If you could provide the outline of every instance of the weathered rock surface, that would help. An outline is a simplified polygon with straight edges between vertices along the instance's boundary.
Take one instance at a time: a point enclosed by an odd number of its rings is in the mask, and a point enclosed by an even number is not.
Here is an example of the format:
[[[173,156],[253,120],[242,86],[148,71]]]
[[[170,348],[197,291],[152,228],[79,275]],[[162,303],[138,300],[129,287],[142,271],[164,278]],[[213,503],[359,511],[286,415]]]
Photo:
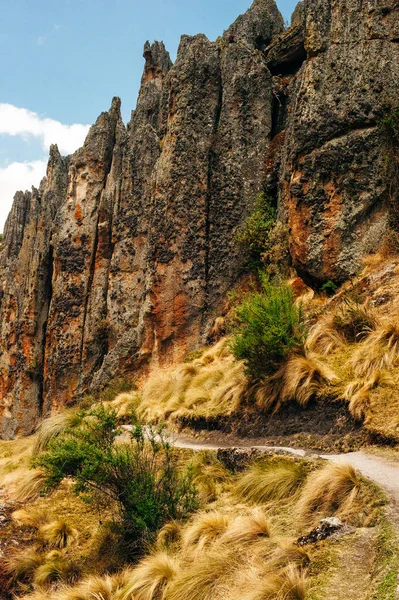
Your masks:
[[[91,388],[100,388],[114,378],[179,359],[203,340],[229,289],[241,273],[243,261],[234,238],[251,209],[257,192],[265,189],[274,196],[282,219],[288,222],[293,263],[307,281],[343,280],[357,271],[361,257],[380,243],[387,218],[387,175],[383,141],[378,124],[382,105],[399,97],[398,5],[393,0],[366,2],[358,0],[304,0],[295,11],[291,27],[286,31],[274,0],[258,0],[214,43],[202,35],[183,36],[174,65],[162,43],[144,45],[145,66],[137,106],[127,127],[121,121],[119,100],[115,98],[109,111],[101,115],[91,129],[83,147],[71,157],[63,158],[52,146],[47,174],[38,191],[17,193],[5,230],[1,254],[0,431],[3,437],[31,432],[39,418],[73,401]]]
[[[267,52],[269,66],[276,78],[276,87],[281,90],[282,80],[286,80],[277,111],[284,111],[284,136],[281,141],[277,183],[279,205],[287,218],[290,229],[290,249],[294,264],[305,279],[323,281],[330,279],[339,282],[357,272],[362,256],[378,248],[386,228],[387,173],[385,148],[378,125],[383,103],[397,104],[399,95],[399,46],[398,42],[399,5],[393,1],[363,2],[359,0],[303,0],[296,13],[293,27],[275,41]],[[307,59],[300,65],[300,56]]]
[[[353,529],[335,517],[328,517],[321,520],[318,526],[313,529],[306,535],[301,537],[296,541],[296,545],[303,546],[316,543],[331,537],[332,536],[336,536],[339,532],[341,536],[352,531]]]

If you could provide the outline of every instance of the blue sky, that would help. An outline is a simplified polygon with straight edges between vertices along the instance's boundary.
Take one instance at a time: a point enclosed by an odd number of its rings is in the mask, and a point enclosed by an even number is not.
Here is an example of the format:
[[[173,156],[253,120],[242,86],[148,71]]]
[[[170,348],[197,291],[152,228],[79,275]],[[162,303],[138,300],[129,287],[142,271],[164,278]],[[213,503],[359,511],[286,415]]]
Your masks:
[[[107,110],[114,95],[121,96],[123,115],[126,122],[135,105],[143,66],[142,50],[145,40],[163,40],[174,61],[181,34],[205,33],[212,41],[251,5],[251,0],[204,0],[195,2],[183,0],[49,0],[0,0],[0,54],[3,58],[0,85],[0,232],[10,205],[13,192],[17,189],[37,185],[43,173],[49,143],[58,142],[65,155],[80,145],[86,131],[82,125],[90,125],[103,110]],[[279,0],[278,5],[284,17],[288,22],[297,0]]]

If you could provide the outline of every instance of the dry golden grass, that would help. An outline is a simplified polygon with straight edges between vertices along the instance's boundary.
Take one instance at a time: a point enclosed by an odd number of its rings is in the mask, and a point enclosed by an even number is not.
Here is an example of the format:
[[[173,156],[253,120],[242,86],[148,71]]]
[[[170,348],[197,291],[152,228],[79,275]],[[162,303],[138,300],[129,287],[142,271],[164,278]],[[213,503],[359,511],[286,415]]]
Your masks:
[[[349,300],[344,300],[344,302],[334,308],[330,308],[330,311],[322,316],[314,326],[309,331],[306,342],[307,348],[318,352],[324,355],[328,354],[347,343],[359,342],[378,327],[379,321],[376,310],[366,305],[361,305]]]
[[[215,511],[206,512],[198,516],[189,527],[186,528],[183,534],[182,541],[182,547],[185,552],[194,550],[197,554],[202,553],[205,548],[213,543],[219,537],[226,532],[232,520],[225,514]]]
[[[224,598],[223,592],[227,589],[232,589],[232,584],[235,573],[240,565],[240,558],[232,546],[223,545],[211,550],[196,557],[195,561],[183,564],[182,567],[176,576],[171,582],[165,600],[215,600]]]
[[[225,484],[229,479],[229,475],[226,469],[217,458],[214,452],[203,450],[195,454],[190,464],[194,482],[199,492],[200,499],[204,502],[210,502],[216,499],[217,495],[226,487]]]
[[[167,370],[159,370],[152,373],[141,390],[141,402],[138,408],[139,415],[147,422],[155,422],[169,417],[178,418],[182,416],[192,418],[213,418],[233,414],[244,400],[248,385],[243,364],[235,360],[228,350],[228,343],[227,339],[222,339],[199,358],[192,361]]]
[[[371,378],[376,371],[390,370],[397,365],[399,356],[399,324],[387,322],[367,337],[364,342],[353,355],[351,365],[355,374],[360,377]]]
[[[46,519],[46,515],[42,511],[38,510],[32,510],[20,509],[15,511],[10,515],[14,523],[20,527],[29,527],[38,529],[42,525]]]
[[[16,487],[14,495],[14,499],[18,501],[24,502],[38,498],[46,486],[46,480],[44,472],[39,469],[34,470],[27,470],[24,476],[22,476]]]
[[[307,586],[307,578],[306,573],[293,565],[290,565],[279,572],[271,572],[264,568],[254,569],[245,574],[235,594],[233,595],[232,600],[304,600],[306,596]]]
[[[175,557],[163,551],[151,555],[142,560],[132,573],[128,584],[121,590],[120,595],[122,599],[147,600],[160,600],[166,587],[170,584],[177,574],[179,569],[179,562]]]
[[[303,488],[296,506],[297,513],[300,520],[305,523],[310,523],[317,519],[335,514],[339,511],[348,511],[355,499],[360,489],[361,483],[359,478],[355,470],[351,465],[330,463],[323,468],[310,474]]]
[[[36,568],[33,575],[33,583],[37,586],[46,586],[60,580],[64,580],[70,569],[70,566],[60,552],[54,551],[45,555],[45,562]]]
[[[308,566],[310,562],[310,557],[304,548],[284,540],[279,542],[278,545],[271,554],[268,554],[268,564],[274,569],[279,568],[283,568],[291,564],[301,568],[304,568]]]
[[[326,385],[336,383],[338,379],[333,370],[315,356],[311,354],[305,355],[293,355],[286,361],[276,373],[261,383],[256,385],[253,392],[256,403],[261,409],[268,412],[272,410],[277,411],[284,403],[291,402],[295,402],[304,408],[312,398],[322,395]]]
[[[11,556],[6,559],[6,569],[14,581],[26,579],[28,577],[32,577],[36,569],[42,565],[45,561],[44,555],[40,553],[38,547],[30,547],[22,550],[14,552]]]
[[[72,409],[68,409],[42,421],[38,428],[32,452],[34,457],[35,456],[46,449],[51,440],[63,433],[66,430],[80,425],[82,421],[82,418],[79,413],[79,409],[73,408]]]
[[[220,541],[222,544],[231,545],[243,545],[249,543],[253,543],[257,540],[261,539],[268,538],[272,535],[272,528],[269,519],[260,507],[254,508],[246,514],[236,517],[231,523],[225,533],[221,536]]]
[[[128,392],[123,392],[117,395],[113,401],[107,402],[103,402],[104,407],[108,407],[114,409],[116,412],[117,418],[123,420],[132,417],[130,416],[136,412],[137,406],[139,402],[139,397],[137,392],[133,390],[134,391]]]
[[[41,538],[45,544],[55,548],[64,548],[68,546],[76,540],[78,536],[77,530],[64,520],[57,520],[42,526],[39,531]]]
[[[72,587],[63,587],[55,594],[50,597],[56,600],[132,600],[127,595],[123,593],[123,589],[128,586],[132,576],[132,569],[126,569],[117,574],[101,576],[91,575],[78,584]],[[43,596],[43,600],[49,598],[49,596]]]
[[[177,545],[180,541],[181,537],[181,525],[175,521],[171,521],[162,527],[158,534],[155,546],[157,550],[170,549]]]
[[[251,467],[238,479],[234,490],[236,495],[240,498],[254,504],[262,504],[271,501],[287,499],[294,497],[297,491],[304,481],[307,474],[306,469],[302,463],[287,459],[288,460],[282,460],[277,463],[270,461],[256,463]]]
[[[354,514],[366,513],[363,503],[369,504],[375,493],[372,489],[368,496],[364,492],[364,482],[344,465],[328,465],[310,473],[305,479],[310,464],[301,465],[286,457],[271,457],[267,459],[279,474],[276,481],[268,480],[265,485],[271,487],[267,494],[259,497],[260,506],[253,495],[254,467],[249,467],[242,476],[230,475],[208,452],[196,457],[198,468],[210,468],[226,488],[218,493],[216,501],[192,516],[186,524],[171,522],[162,529],[151,551],[137,565],[111,575],[97,576],[96,572],[107,572],[111,567],[105,563],[88,562],[87,547],[82,546],[82,534],[77,540],[76,548],[70,544],[61,551],[48,552],[36,550],[36,558],[23,571],[21,581],[28,586],[30,581],[38,588],[33,595],[23,596],[24,600],[140,600],[261,600],[304,600],[307,585],[309,556],[305,550],[296,546],[293,541],[297,536],[306,533],[315,520],[335,512],[350,522]],[[80,554],[84,550],[84,568],[91,569],[92,575],[88,575],[86,570],[84,579],[74,585],[65,585],[78,575],[73,563],[75,556]],[[235,489],[251,472],[251,484],[241,497],[245,499],[248,494],[255,506],[237,502]],[[302,503],[300,519],[294,505]],[[289,510],[284,502],[286,498],[290,499]],[[111,569],[115,571],[119,567],[112,564]],[[297,472],[298,464],[304,469]],[[65,487],[64,498],[69,493]]]
[[[306,341],[306,346],[309,350],[318,352],[323,355],[327,355],[338,348],[345,344],[345,339],[342,333],[335,328],[334,323],[334,316],[328,313],[322,316],[315,325],[313,325],[309,331]]]
[[[222,316],[216,318],[212,327],[209,332],[208,337],[209,340],[215,341],[219,340],[222,336],[226,335],[226,318]]]

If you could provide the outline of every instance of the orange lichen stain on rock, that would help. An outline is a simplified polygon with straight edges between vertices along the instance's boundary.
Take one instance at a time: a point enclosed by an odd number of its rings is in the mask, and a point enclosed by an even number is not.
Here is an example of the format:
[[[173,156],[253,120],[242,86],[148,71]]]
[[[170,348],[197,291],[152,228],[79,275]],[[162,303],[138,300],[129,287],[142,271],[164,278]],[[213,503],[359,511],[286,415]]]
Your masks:
[[[269,145],[267,154],[265,158],[266,175],[273,171],[276,163],[276,158],[281,149],[284,142],[285,136],[285,130],[275,135]]]
[[[29,358],[31,355],[32,348],[33,346],[31,338],[29,337],[24,336],[22,339],[22,352],[25,357]]]
[[[310,225],[311,219],[311,211],[310,207],[296,197],[291,195],[289,181],[285,185],[284,194],[286,201],[286,205],[288,208],[288,224],[290,231],[290,250],[294,263],[306,264],[308,259],[309,251],[309,238],[311,231]],[[300,170],[292,174],[291,183],[299,183],[303,174]]]
[[[154,363],[168,365],[184,358],[189,345],[198,338],[200,326],[200,318],[196,328],[195,324],[196,316],[192,300],[179,285],[182,278],[178,275],[188,267],[184,264],[177,258],[167,265],[157,264],[157,271],[158,279],[151,292],[150,296],[152,307],[151,314],[146,318],[145,333],[145,342],[141,348],[146,352],[155,352]]]
[[[76,224],[81,224],[83,218],[81,206],[78,204],[75,209],[74,215],[75,221],[78,223]]]
[[[322,261],[325,266],[325,270],[326,274],[334,271],[335,264],[339,257],[339,253],[342,246],[342,242],[340,230],[337,225],[342,217],[342,212],[343,200],[342,195],[337,191],[335,182],[331,181],[324,186],[324,189],[328,198],[328,202],[325,206],[323,217],[324,224],[323,231],[325,232],[323,248],[323,256]]]

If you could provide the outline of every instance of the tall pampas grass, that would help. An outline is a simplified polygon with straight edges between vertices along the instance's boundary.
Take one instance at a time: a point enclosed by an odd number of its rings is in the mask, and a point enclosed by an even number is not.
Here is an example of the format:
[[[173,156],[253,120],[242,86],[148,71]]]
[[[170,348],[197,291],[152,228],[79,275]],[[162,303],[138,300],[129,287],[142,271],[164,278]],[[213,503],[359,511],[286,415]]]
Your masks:
[[[276,464],[271,461],[256,463],[249,468],[238,480],[235,486],[234,492],[239,498],[255,504],[261,504],[270,501],[288,499],[293,497],[306,478],[306,470],[303,464],[292,460],[285,460]]]
[[[355,470],[351,465],[343,464],[330,463],[320,470],[310,474],[303,488],[296,506],[297,513],[301,522],[305,523],[310,522],[321,516],[330,516],[341,509],[349,509],[356,497],[360,489],[360,480]]]
[[[284,403],[291,402],[295,402],[301,406],[306,407],[310,400],[322,394],[326,384],[332,384],[338,381],[338,379],[334,372],[314,355],[306,353],[305,355],[297,354],[291,356],[280,368],[276,373],[260,383],[255,385],[252,392],[257,405],[262,409],[268,412],[272,410],[278,411]]]

